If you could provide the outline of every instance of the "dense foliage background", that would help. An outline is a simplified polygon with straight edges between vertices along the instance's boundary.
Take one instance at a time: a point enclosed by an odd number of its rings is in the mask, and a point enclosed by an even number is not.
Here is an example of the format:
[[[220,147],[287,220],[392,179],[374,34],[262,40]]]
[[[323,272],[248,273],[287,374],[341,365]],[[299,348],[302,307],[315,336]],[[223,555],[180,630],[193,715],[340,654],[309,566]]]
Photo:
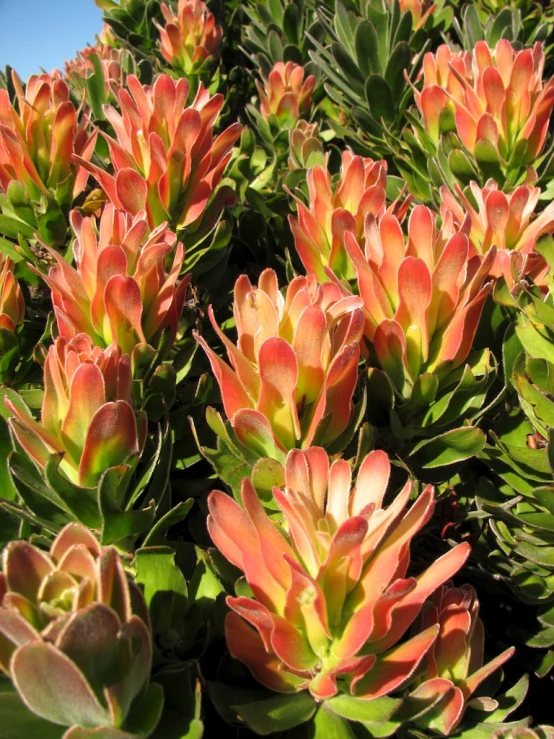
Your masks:
[[[23,80],[10,68],[0,78],[0,394],[0,709],[3,737],[84,739],[285,736],[295,739],[453,736],[468,739],[553,737],[554,597],[554,169],[551,113],[554,106],[554,10],[550,3],[440,0],[209,0],[97,0],[106,21],[100,38],[59,69]]]

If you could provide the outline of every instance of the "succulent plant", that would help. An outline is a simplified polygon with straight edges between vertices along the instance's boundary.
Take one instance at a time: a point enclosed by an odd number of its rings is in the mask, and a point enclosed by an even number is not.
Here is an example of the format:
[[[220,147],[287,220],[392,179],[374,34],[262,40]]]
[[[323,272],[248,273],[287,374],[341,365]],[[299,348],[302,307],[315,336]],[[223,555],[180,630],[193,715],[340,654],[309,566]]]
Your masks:
[[[381,0],[362,0],[347,8],[341,0],[337,0],[334,15],[322,4],[318,6],[318,15],[331,43],[317,42],[310,56],[319,67],[326,79],[325,90],[334,103],[353,121],[353,129],[359,139],[373,155],[383,156],[389,153],[388,133],[398,134],[403,126],[405,112],[414,97],[408,80],[415,80],[420,65],[410,45],[413,38],[412,19],[409,13],[402,14],[397,0],[392,3]],[[347,138],[352,134],[340,122],[329,121],[337,132]]]
[[[0,231],[16,241],[20,233],[28,238],[34,237],[37,231],[43,241],[58,247],[64,244],[67,230],[66,217],[75,199],[84,190],[89,174],[73,160],[73,155],[80,155],[82,162],[89,161],[94,151],[97,134],[89,131],[90,112],[77,110],[71,100],[68,84],[61,79],[55,79],[48,74],[32,75],[24,86],[15,71],[10,75],[18,106],[12,104],[7,90],[0,88],[0,207],[3,213]]]
[[[430,517],[434,504],[434,490],[428,487],[405,513],[412,486],[408,483],[388,508],[381,507],[391,467],[384,452],[374,452],[363,459],[355,486],[351,491],[351,470],[346,460],[336,460],[331,466],[323,448],[289,452],[286,463],[285,489],[273,491],[286,526],[280,531],[264,511],[251,482],[245,478],[241,491],[241,506],[223,492],[210,493],[208,527],[214,543],[229,560],[243,572],[252,595],[227,598],[231,611],[226,618],[226,637],[231,654],[245,663],[260,682],[281,693],[308,690],[318,700],[330,699],[342,689],[366,701],[388,695],[411,680],[438,636],[438,624],[430,625],[403,642],[402,638],[432,592],[461,567],[469,551],[464,543],[447,553],[417,577],[407,577],[410,541]]]
[[[210,348],[203,337],[197,337],[209,358],[213,372],[219,384],[225,412],[236,440],[255,458],[268,457],[284,463],[286,451],[298,447],[306,448],[316,442],[331,445],[345,435],[348,440],[355,430],[349,428],[354,421],[352,398],[357,381],[363,320],[360,298],[345,297],[334,284],[318,285],[314,277],[297,277],[289,285],[284,297],[279,291],[276,273],[267,268],[260,276],[258,287],[253,287],[246,275],[240,276],[235,285],[234,315],[238,336],[236,345],[218,328],[211,308],[208,313],[213,327],[228,352],[231,368]],[[219,433],[228,436],[218,425]]]
[[[81,333],[87,334],[94,344],[103,348],[116,341],[123,351],[131,356],[148,344],[157,348],[161,341],[168,350],[175,340],[190,275],[181,280],[178,279],[184,258],[184,249],[182,243],[176,244],[176,235],[163,223],[151,231],[148,225],[145,210],[133,215],[129,212],[116,210],[112,204],[106,204],[97,225],[94,217],[84,217],[78,212],[73,210],[70,221],[75,237],[73,248],[76,267],[70,266],[65,259],[51,251],[55,264],[44,277],[52,292],[52,300],[60,335],[69,340]],[[166,270],[166,260],[173,254],[170,270]]]
[[[271,116],[275,116],[280,126],[286,129],[293,129],[299,118],[308,115],[310,111],[312,95],[315,84],[315,77],[311,75],[306,76],[303,67],[292,62],[277,62],[261,85],[258,81],[257,86],[261,104],[260,108],[262,116],[267,119]]]
[[[197,230],[212,197],[214,214],[203,225],[210,229],[219,218],[224,203],[230,200],[228,189],[219,190],[219,201],[216,190],[231,155],[231,149],[240,134],[241,127],[238,123],[232,124],[214,140],[214,125],[223,104],[223,97],[220,93],[213,96],[201,85],[192,104],[186,106],[190,85],[184,77],[176,82],[168,75],[157,76],[153,86],[143,86],[133,74],[127,77],[126,85],[118,94],[121,113],[111,106],[105,106],[105,115],[115,130],[117,139],[106,137],[115,167],[115,175],[111,175],[98,166],[79,160],[82,165],[95,176],[113,205],[134,215],[145,209],[150,227],[154,228],[165,222],[169,222],[171,228]],[[159,108],[165,112],[159,116]]]
[[[266,76],[277,62],[292,62],[306,67],[309,74],[318,72],[316,66],[310,61],[309,51],[315,47],[312,39],[321,40],[324,34],[324,30],[315,13],[310,0],[264,0],[257,2],[250,0],[244,4],[244,11],[250,21],[246,26],[244,36],[244,49],[253,56],[258,69]]]
[[[42,719],[67,728],[63,738],[105,736],[111,739],[149,736],[160,718],[164,693],[159,685],[149,684],[152,656],[149,614],[141,592],[127,576],[116,550],[110,547],[102,548],[89,530],[75,522],[62,529],[47,552],[24,541],[12,541],[4,548],[0,578],[0,668],[10,679],[27,709]]]
[[[554,104],[554,79],[543,81],[545,58],[541,43],[537,41],[532,48],[516,50],[508,40],[501,38],[492,49],[485,41],[478,41],[473,49],[466,51],[452,51],[448,45],[441,45],[435,53],[428,52],[423,59],[423,88],[415,93],[415,99],[422,121],[416,124],[415,135],[422,149],[434,159],[429,171],[432,179],[450,183],[457,179],[464,184],[473,179],[485,180],[492,176],[502,186],[512,188],[534,178],[530,168],[537,169],[543,159],[551,111]]]
[[[499,704],[491,698],[482,696],[472,698],[473,694],[486,679],[503,665],[515,652],[512,646],[483,666],[484,638],[484,626],[478,615],[479,605],[475,589],[467,584],[455,589],[450,582],[437,589],[430,599],[423,606],[419,628],[424,629],[436,623],[440,626],[439,634],[425,658],[423,671],[419,677],[419,684],[410,695],[411,700],[416,698],[420,703],[414,723],[421,728],[431,729],[445,736],[450,736],[459,724],[467,707],[473,704],[480,710],[493,712]],[[426,712],[421,704],[427,702],[430,707]]]
[[[135,412],[131,399],[131,367],[129,359],[114,342],[106,350],[94,346],[86,334],[78,334],[70,340],[60,337],[49,348],[44,367],[45,390],[40,423],[36,421],[19,396],[6,398],[6,405],[13,416],[10,422],[15,436],[22,447],[40,468],[46,468],[51,455],[59,455],[60,466],[67,478],[83,487],[96,487],[100,477],[107,469],[128,462],[134,465],[144,446],[146,433],[146,418],[144,412]]]
[[[301,118],[290,132],[289,141],[290,145],[289,150],[288,166],[291,171],[306,169],[310,169],[317,164],[323,165],[325,160],[323,144],[319,136],[319,130],[317,122],[311,124]]]
[[[177,71],[187,75],[201,74],[205,67],[217,59],[220,49],[223,30],[216,22],[215,18],[202,0],[179,0],[176,14],[164,3],[160,3],[165,21],[165,26],[158,25],[162,55],[168,64]]]
[[[458,199],[444,186],[440,189],[441,205],[441,214],[451,213],[457,226],[462,227],[467,216],[470,217],[470,241],[479,253],[484,253],[493,245],[497,248],[496,257],[489,274],[494,277],[503,277],[510,286],[514,285],[513,269],[512,262],[515,254],[519,255],[517,261],[517,272],[522,276],[531,276],[536,283],[542,279],[547,268],[543,257],[534,251],[535,244],[544,236],[554,233],[554,208],[549,206],[536,215],[541,194],[540,188],[521,185],[510,193],[501,192],[495,180],[488,180],[482,189],[475,181],[464,192],[457,184],[454,188]]]
[[[342,152],[341,167],[338,178],[332,178],[326,161],[309,169],[306,175],[309,200],[307,206],[300,197],[295,197],[298,214],[297,219],[289,215],[289,221],[294,238],[296,250],[306,270],[316,276],[320,282],[330,281],[328,270],[341,279],[352,280],[355,276],[355,270],[346,250],[344,240],[345,232],[350,230],[363,244],[365,219],[368,214],[376,216],[385,214],[387,163],[355,155],[348,149]],[[396,210],[401,219],[409,204],[409,199]]]

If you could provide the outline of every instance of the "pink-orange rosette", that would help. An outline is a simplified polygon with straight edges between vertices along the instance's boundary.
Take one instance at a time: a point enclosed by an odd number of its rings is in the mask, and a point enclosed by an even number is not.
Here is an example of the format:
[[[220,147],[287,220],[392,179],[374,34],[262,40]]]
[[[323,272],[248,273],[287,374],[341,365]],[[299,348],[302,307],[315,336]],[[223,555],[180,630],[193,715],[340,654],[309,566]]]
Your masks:
[[[453,52],[446,44],[440,46],[435,53],[428,52],[423,59],[423,88],[415,93],[415,100],[423,119],[425,132],[433,145],[437,145],[442,131],[454,130],[467,151],[479,161],[489,164],[495,163],[505,175],[516,159],[518,166],[534,166],[545,145],[552,108],[554,104],[554,77],[544,83],[542,78],[545,61],[542,45],[539,41],[533,47],[516,51],[507,39],[500,39],[494,48],[490,48],[485,41],[478,41],[472,51]]]
[[[94,346],[87,335],[79,334],[69,341],[59,336],[49,348],[44,365],[44,397],[40,421],[35,420],[20,398],[11,396],[4,401],[13,415],[10,422],[15,438],[33,461],[41,468],[45,467],[51,455],[60,455],[60,468],[70,481],[82,487],[94,487],[108,468],[136,461],[144,446],[146,435],[146,414],[142,411],[134,412],[131,397],[131,368],[129,359],[115,343],[105,349]]]
[[[79,113],[69,98],[69,88],[62,79],[53,79],[49,74],[33,75],[28,79],[25,89],[16,73],[12,71],[12,79],[16,94],[18,110],[11,104],[7,91],[0,88],[0,187],[5,193],[13,180],[23,182],[32,200],[37,200],[49,190],[53,191],[60,207],[69,207],[73,199],[83,191],[88,178],[88,172],[73,160],[74,154],[79,155],[81,162],[88,162],[94,150],[97,133],[89,133],[89,119],[87,111]]]
[[[315,442],[329,445],[348,428],[352,413],[352,398],[357,381],[361,339],[364,323],[360,297],[344,296],[338,287],[330,283],[319,286],[314,276],[294,278],[284,296],[280,293],[275,272],[267,268],[260,276],[258,286],[254,287],[245,274],[237,280],[234,293],[234,315],[238,335],[236,344],[226,337],[217,324],[210,307],[209,319],[227,351],[231,367],[209,347],[204,338],[197,336],[207,355],[220,388],[225,413],[240,442],[261,455],[281,459],[289,448],[310,446]]]
[[[419,727],[432,729],[443,736],[450,736],[460,722],[467,707],[472,705],[482,711],[494,711],[498,706],[498,702],[488,696],[471,697],[486,679],[503,665],[516,652],[512,646],[484,665],[484,627],[479,615],[479,603],[474,588],[466,584],[456,589],[450,582],[440,586],[423,607],[418,627],[424,630],[438,624],[439,630],[437,638],[423,661],[423,669],[419,677],[419,684],[410,696],[421,708],[427,703],[430,708],[415,720]]]
[[[161,8],[165,21],[165,26],[156,23],[160,33],[160,44],[162,55],[172,68],[183,71],[185,75],[200,73],[206,64],[216,59],[219,55],[223,32],[222,27],[217,24],[214,16],[202,0],[179,0],[176,14],[162,1]]]
[[[469,355],[484,303],[492,285],[487,279],[495,257],[494,246],[485,255],[477,254],[465,232],[455,226],[452,214],[445,218],[441,228],[437,228],[436,215],[424,205],[417,205],[410,214],[406,237],[399,219],[389,212],[378,218],[369,213],[364,222],[365,250],[361,248],[353,233],[347,230],[344,239],[346,250],[355,268],[357,289],[364,302],[365,334],[370,343],[371,355],[386,372],[401,397],[409,399],[414,382],[421,373],[432,373],[460,366]]]
[[[440,626],[435,623],[418,631],[410,639],[404,636],[429,596],[462,566],[469,553],[469,546],[461,543],[416,576],[407,576],[411,541],[430,518],[434,507],[434,490],[429,485],[407,511],[412,485],[410,481],[387,507],[383,503],[391,466],[385,452],[374,451],[363,459],[353,489],[350,465],[343,459],[331,463],[323,448],[290,451],[286,460],[285,487],[273,491],[285,525],[279,527],[267,516],[249,479],[243,479],[240,505],[223,492],[213,491],[208,498],[208,529],[215,545],[228,560],[240,569],[253,595],[227,598],[231,611],[226,617],[225,630],[229,653],[246,664],[258,681],[275,691],[287,693],[308,690],[319,702],[333,697],[341,690],[367,700],[388,695],[411,681],[438,637]]]
[[[176,236],[163,224],[150,231],[144,210],[135,215],[115,209],[113,205],[107,203],[97,226],[95,217],[84,217],[76,211],[71,212],[71,224],[76,237],[73,246],[76,267],[71,266],[62,256],[51,250],[55,264],[44,277],[52,291],[52,299],[60,335],[69,340],[80,333],[87,333],[93,342],[103,348],[116,341],[124,353],[131,355],[136,346],[148,344],[157,349],[163,334],[166,347],[171,347],[175,339],[190,276],[178,280],[184,257],[184,246],[180,243],[176,245]],[[171,269],[166,269],[166,261],[172,255]]]
[[[168,74],[158,75],[152,86],[142,85],[134,75],[128,75],[125,87],[118,90],[120,113],[111,105],[104,106],[104,111],[115,132],[116,138],[106,135],[114,174],[110,174],[101,168],[77,158],[79,162],[93,174],[114,206],[135,215],[144,209],[151,229],[167,221],[173,229],[198,228],[210,200],[215,193],[231,155],[231,150],[241,131],[241,126],[235,122],[216,137],[213,130],[225,98],[220,94],[211,95],[200,83],[195,99],[187,105],[190,87],[186,79],[173,80]],[[226,203],[234,201],[228,188],[222,188],[212,203],[212,219],[216,219]]]
[[[315,76],[311,74],[305,78],[305,71],[302,66],[291,61],[285,63],[280,61],[274,65],[267,78],[263,80],[263,84],[257,80],[256,84],[260,98],[260,108],[263,118],[267,119],[274,114],[283,128],[293,129],[299,118],[307,116],[311,108],[312,96],[316,83]]]
[[[469,239],[478,252],[484,254],[493,245],[496,249],[496,257],[490,269],[490,276],[497,278],[503,276],[510,287],[514,285],[514,269],[520,275],[527,275],[540,283],[547,268],[543,258],[533,250],[540,237],[554,232],[554,204],[550,204],[535,217],[535,212],[541,193],[540,188],[521,184],[511,193],[503,193],[491,178],[482,189],[476,182],[471,182],[467,192],[455,185],[456,196],[445,186],[440,188],[441,214],[444,218],[449,210],[454,217],[455,224],[460,227],[465,223],[468,214],[471,220]]]
[[[386,185],[387,165],[385,161],[377,161],[356,155],[349,149],[343,151],[340,172],[334,183],[326,164],[313,166],[307,173],[309,201],[307,206],[301,198],[293,196],[297,206],[297,219],[289,215],[289,221],[295,242],[295,247],[307,272],[314,274],[320,282],[329,281],[326,267],[342,279],[354,279],[355,271],[344,245],[344,234],[350,230],[362,244],[364,236],[364,222],[367,214],[382,215],[386,208]],[[404,213],[409,204],[408,200],[404,207]]]

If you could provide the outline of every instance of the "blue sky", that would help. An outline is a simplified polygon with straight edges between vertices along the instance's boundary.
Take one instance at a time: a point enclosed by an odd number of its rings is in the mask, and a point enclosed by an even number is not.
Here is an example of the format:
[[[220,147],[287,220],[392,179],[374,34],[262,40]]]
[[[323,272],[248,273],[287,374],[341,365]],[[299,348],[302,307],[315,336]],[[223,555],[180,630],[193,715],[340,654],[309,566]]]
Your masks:
[[[94,36],[102,30],[102,12],[96,6],[93,0],[0,0],[0,70],[7,64],[16,69],[21,78],[25,80],[30,74],[39,72],[41,66],[49,73],[54,67],[63,68],[64,61],[75,56],[75,52],[90,43],[94,43]]]

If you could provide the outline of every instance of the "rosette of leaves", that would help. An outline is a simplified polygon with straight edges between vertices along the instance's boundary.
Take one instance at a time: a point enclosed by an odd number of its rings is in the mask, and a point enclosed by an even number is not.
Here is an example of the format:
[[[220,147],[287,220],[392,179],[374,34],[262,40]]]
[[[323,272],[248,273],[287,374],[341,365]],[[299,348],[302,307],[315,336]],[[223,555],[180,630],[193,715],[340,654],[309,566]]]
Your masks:
[[[495,475],[494,483],[481,481],[477,498],[478,507],[490,516],[485,530],[490,560],[521,601],[533,603],[549,602],[554,594],[554,502],[552,441],[554,429],[554,355],[550,327],[554,325],[554,312],[548,296],[544,298],[539,288],[520,281],[520,294],[517,300],[500,284],[495,291],[496,300],[509,305],[516,313],[517,323],[508,328],[503,347],[503,366],[507,388],[506,408],[494,421],[489,431],[489,442],[479,456]],[[548,255],[551,238],[537,247]]]
[[[64,739],[102,736],[108,739],[145,739],[152,734],[162,712],[163,689],[149,681],[152,663],[152,646],[149,613],[140,590],[127,576],[121,559],[114,547],[102,547],[87,528],[73,522],[62,529],[47,552],[22,540],[9,542],[2,554],[3,571],[0,575],[0,670],[13,682],[14,692],[3,689],[0,696],[3,717],[7,717],[9,737],[37,736]]]
[[[43,243],[62,249],[67,238],[67,218],[70,208],[80,197],[86,186],[88,175],[73,159],[74,155],[81,155],[86,162],[93,155],[98,133],[91,130],[89,109],[71,100],[69,87],[65,81],[47,74],[31,75],[25,85],[16,73],[12,71],[7,89],[0,89],[0,105],[2,121],[0,130],[0,233],[19,245],[14,249],[34,263],[38,256],[23,246],[23,240],[38,237]]]
[[[549,235],[537,241],[535,248],[545,259],[549,269],[543,280],[543,288],[519,280],[520,294],[516,300],[500,284],[496,289],[496,298],[510,305],[517,311],[517,324],[512,332],[508,333],[505,342],[505,372],[507,377],[517,394],[522,409],[540,440],[548,439],[554,426],[554,300],[553,296],[554,278],[552,271],[554,264],[554,240]],[[544,296],[543,292],[544,288],[549,288]]]
[[[473,49],[478,41],[486,41],[491,47],[496,45],[497,41],[504,38],[515,44],[523,46],[531,46],[537,41],[541,41],[545,46],[545,51],[548,52],[550,45],[550,37],[554,20],[551,10],[545,10],[537,3],[533,3],[526,0],[515,3],[491,2],[488,8],[489,0],[481,0],[480,2],[465,5],[461,12],[460,17],[453,20],[452,27],[456,34],[462,47],[467,50]]]
[[[275,63],[280,61],[285,62],[291,61],[305,67],[306,74],[320,75],[319,66],[310,61],[309,51],[314,49],[314,41],[322,42],[325,35],[324,27],[316,15],[312,4],[305,0],[263,0],[259,2],[251,0],[245,4],[244,11],[250,22],[245,28],[243,42],[244,50],[254,61],[262,76],[267,77]]]
[[[216,322],[212,306],[207,310],[218,343],[226,349],[231,365],[227,364],[203,336],[194,335],[205,351],[220,388],[226,420],[212,407],[206,410],[206,423],[217,436],[217,449],[209,448],[198,442],[199,451],[212,465],[220,478],[237,492],[243,477],[252,475],[255,487],[267,493],[268,503],[272,504],[271,489],[282,481],[286,450],[320,444],[333,454],[339,454],[349,445],[362,421],[365,408],[365,394],[357,391],[360,344],[364,323],[360,298],[344,297],[338,287],[331,283],[319,285],[314,275],[296,277],[288,286],[284,297],[280,292],[275,271],[266,268],[260,276],[258,287],[253,286],[246,274],[235,283],[233,312],[237,333],[237,345],[226,336]]]
[[[384,0],[361,0],[345,3],[338,0],[333,13],[328,7],[317,4],[318,15],[330,41],[326,46],[314,38],[315,50],[309,53],[326,77],[325,91],[342,113],[329,121],[338,134],[351,141],[368,156],[382,156],[391,152],[391,137],[397,137],[403,127],[406,111],[414,97],[408,80],[415,81],[421,61],[421,54],[429,44],[427,25],[435,23],[444,29],[450,25],[451,9],[437,11],[429,16],[423,28],[417,31],[413,29],[411,12],[401,12],[398,0],[389,3]],[[345,118],[348,110],[351,119],[348,123]]]
[[[484,446],[485,436],[476,424],[494,395],[489,396],[496,372],[496,361],[489,348],[472,351],[476,331],[491,285],[487,278],[495,257],[494,247],[486,255],[469,257],[469,243],[466,235],[453,228],[446,218],[440,231],[436,227],[437,215],[424,206],[418,204],[411,213],[405,234],[398,217],[386,213],[377,219],[370,213],[366,214],[364,252],[351,231],[344,233],[344,245],[357,274],[353,286],[362,299],[366,321],[364,331],[368,346],[368,421],[381,428],[387,448],[393,449],[420,473],[437,470],[442,479],[447,479],[450,466],[477,454]],[[327,267],[327,274],[339,277]],[[345,279],[340,283],[345,290]]]
[[[326,6],[318,7],[318,15],[331,42],[326,45],[314,39],[315,50],[309,54],[328,80],[324,86],[329,98],[341,109],[343,119],[350,110],[351,125],[329,121],[339,135],[361,139],[372,156],[381,156],[389,151],[386,139],[388,133],[398,134],[402,128],[406,110],[412,101],[413,94],[405,76],[405,69],[409,79],[415,80],[420,64],[414,62],[414,55],[410,45],[413,38],[411,14],[401,14],[398,0],[390,4],[383,0],[360,0],[355,10],[348,10],[341,1],[337,0],[334,15]]]
[[[310,722],[301,736],[328,737],[425,737],[428,728],[443,736],[488,737],[523,700],[527,684],[525,677],[504,695],[484,698],[485,678],[501,666],[514,650],[510,648],[491,661],[483,660],[482,626],[473,589],[464,585],[460,590],[439,587],[437,583],[462,564],[469,549],[464,543],[435,560],[429,570],[415,578],[416,586],[382,586],[377,583],[377,575],[385,580],[406,570],[410,535],[423,520],[418,515],[432,503],[433,489],[427,486],[400,525],[401,538],[397,538],[399,512],[410,495],[411,483],[398,493],[390,509],[374,509],[369,525],[358,523],[359,511],[381,505],[389,464],[383,451],[372,452],[361,462],[354,490],[350,499],[351,470],[344,459],[331,463],[322,448],[288,453],[284,489],[273,491],[287,524],[274,528],[248,479],[242,482],[240,506],[219,490],[210,493],[208,527],[216,548],[246,576],[236,581],[234,595],[226,599],[232,611],[226,616],[225,631],[230,654],[246,665],[258,682],[276,692],[244,688],[250,684],[236,666],[234,686],[209,682],[208,689],[216,708],[229,723],[246,725],[261,736]],[[336,578],[330,575],[331,568],[352,561],[354,545],[343,544],[340,559],[328,555],[338,540],[359,543],[363,565],[359,569],[365,595],[355,599],[348,587],[357,588],[354,578],[339,591]],[[421,622],[413,625],[409,641],[394,647],[394,658],[379,655],[379,650],[393,641],[389,628],[400,614],[404,629],[416,610],[412,605],[417,597]],[[315,632],[332,608],[318,604],[335,603],[347,593],[344,607],[316,641]],[[294,570],[292,580],[276,579],[273,573],[281,561]],[[345,658],[344,635],[348,635],[348,645],[363,645],[356,657]],[[363,629],[379,629],[379,643],[375,645]],[[306,600],[319,606],[299,618],[293,608],[307,613]],[[379,565],[382,550],[397,566]],[[408,668],[416,655],[422,655],[415,670]],[[371,526],[387,533],[375,540]],[[433,593],[432,602],[422,603],[423,595]],[[278,589],[291,587],[285,600]],[[381,613],[394,602],[390,616]],[[378,607],[371,601],[381,593]],[[305,667],[310,659],[317,667]],[[402,549],[402,563],[396,558]]]
[[[76,477],[71,458],[76,449],[74,442],[67,435],[68,423],[64,434],[66,448],[61,450],[45,446],[39,434],[45,434],[45,430],[33,416],[43,403],[44,392],[36,387],[22,392],[25,399],[11,390],[4,390],[1,399],[0,446],[6,459],[0,502],[0,509],[14,517],[23,525],[48,534],[57,533],[66,523],[77,522],[97,532],[103,545],[117,544],[120,549],[131,549],[137,537],[153,527],[171,508],[169,477],[172,443],[169,428],[159,428],[157,436],[146,436],[142,450],[129,442],[133,434],[133,422],[126,401],[107,402],[101,407],[94,423],[88,424],[87,443],[97,472],[92,475]],[[92,444],[91,426],[109,428],[102,417],[107,418],[107,412],[112,415],[111,421],[117,420],[118,429],[112,426],[112,436],[100,433]],[[23,421],[11,420],[11,434],[6,420],[15,415],[14,408]],[[86,414],[81,403],[79,423],[83,432],[83,421]],[[81,456],[82,463],[88,454],[85,447]],[[14,424],[19,426],[19,438],[13,430]],[[136,414],[140,424],[144,411]],[[10,405],[10,411],[4,404],[4,400]]]
[[[446,479],[452,475],[459,464],[482,451],[485,443],[485,434],[478,426],[489,405],[494,404],[500,390],[495,383],[497,375],[497,363],[491,350],[474,351],[464,364],[448,372],[443,366],[445,374],[428,372],[417,377],[408,399],[402,398],[395,392],[389,377],[382,369],[371,368],[368,373],[368,419],[378,427],[385,445],[401,455],[405,463],[423,479],[436,481]]]
[[[509,388],[515,391],[522,412],[513,411],[497,420],[491,434],[494,444],[486,447],[482,456],[502,480],[499,492],[492,495],[492,504],[485,495],[481,508],[492,515],[490,526],[506,564],[510,579],[523,601],[539,603],[552,600],[554,595],[554,491],[553,478],[554,398],[554,351],[552,340],[554,313],[550,296],[544,298],[539,288],[520,283],[524,289],[516,306],[519,312],[517,326],[508,333],[504,347],[504,362]],[[538,246],[550,262],[552,245],[550,238]]]
[[[489,433],[490,441],[479,456],[489,467],[489,478],[482,478],[477,485],[476,498],[479,516],[485,516],[475,553],[484,573],[494,572],[493,579],[508,587],[516,598],[524,604],[539,606],[532,629],[515,627],[514,636],[529,647],[539,650],[532,668],[540,678],[554,667],[554,614],[551,609],[554,598],[554,488],[552,446],[553,430],[549,416],[554,408],[547,378],[552,367],[547,360],[530,357],[523,353],[516,332],[509,332],[504,347],[504,361],[507,371],[510,391],[507,397],[514,407],[498,415]],[[525,414],[516,406],[517,399]]]
[[[476,501],[479,510],[487,515],[482,537],[482,545],[487,552],[486,559],[482,559],[482,564],[493,568],[522,603],[538,605],[552,604],[554,597],[554,486],[551,472],[549,484],[543,484],[524,496],[504,485],[498,485],[486,479],[481,480],[477,488]],[[554,624],[547,623],[550,641],[545,641],[545,634],[539,635],[533,646],[554,646]]]
[[[130,47],[143,56],[151,54],[157,45],[159,33],[153,21],[164,22],[159,0],[95,0],[96,4],[104,13],[103,19],[108,25],[119,42],[125,47]]]
[[[150,613],[154,646],[154,661],[156,673],[164,674],[181,664],[198,659],[215,639],[221,638],[223,634],[223,621],[226,613],[224,585],[235,580],[239,573],[224,560],[214,548],[206,549],[181,540],[183,529],[183,521],[187,518],[186,524],[203,543],[209,541],[205,533],[196,526],[189,512],[193,506],[193,498],[181,502],[158,521],[145,536],[141,546],[135,553],[134,566],[136,570],[136,581],[142,588]],[[202,530],[205,521],[202,516]]]
[[[550,460],[546,460],[549,465],[550,480],[525,495],[518,495],[516,491],[504,482],[498,484],[484,478],[479,481],[476,492],[476,499],[479,515],[484,517],[480,538],[474,549],[474,554],[480,565],[482,572],[490,576],[494,572],[491,587],[506,586],[519,601],[527,606],[534,606],[524,624],[517,618],[508,630],[511,636],[531,650],[529,664],[538,677],[545,677],[554,667],[554,489]],[[514,462],[512,474],[519,474],[521,462]],[[519,459],[525,456],[525,448],[516,446]]]
[[[435,189],[447,184],[452,191],[457,185],[464,187],[474,180],[483,186],[489,178],[495,179],[500,188],[509,191],[538,177],[548,180],[552,158],[552,141],[547,134],[554,97],[553,80],[544,75],[545,55],[539,40],[531,47],[522,48],[521,43],[509,40],[514,34],[501,28],[492,34],[497,41],[495,45],[484,39],[474,40],[475,28],[468,36],[467,43],[470,49],[456,50],[445,44],[426,54],[423,61],[423,87],[414,92],[415,107],[405,113],[408,123],[402,134],[402,140],[395,142],[395,164],[405,177],[412,192],[423,200],[436,200]],[[507,30],[513,26],[505,16]]]

